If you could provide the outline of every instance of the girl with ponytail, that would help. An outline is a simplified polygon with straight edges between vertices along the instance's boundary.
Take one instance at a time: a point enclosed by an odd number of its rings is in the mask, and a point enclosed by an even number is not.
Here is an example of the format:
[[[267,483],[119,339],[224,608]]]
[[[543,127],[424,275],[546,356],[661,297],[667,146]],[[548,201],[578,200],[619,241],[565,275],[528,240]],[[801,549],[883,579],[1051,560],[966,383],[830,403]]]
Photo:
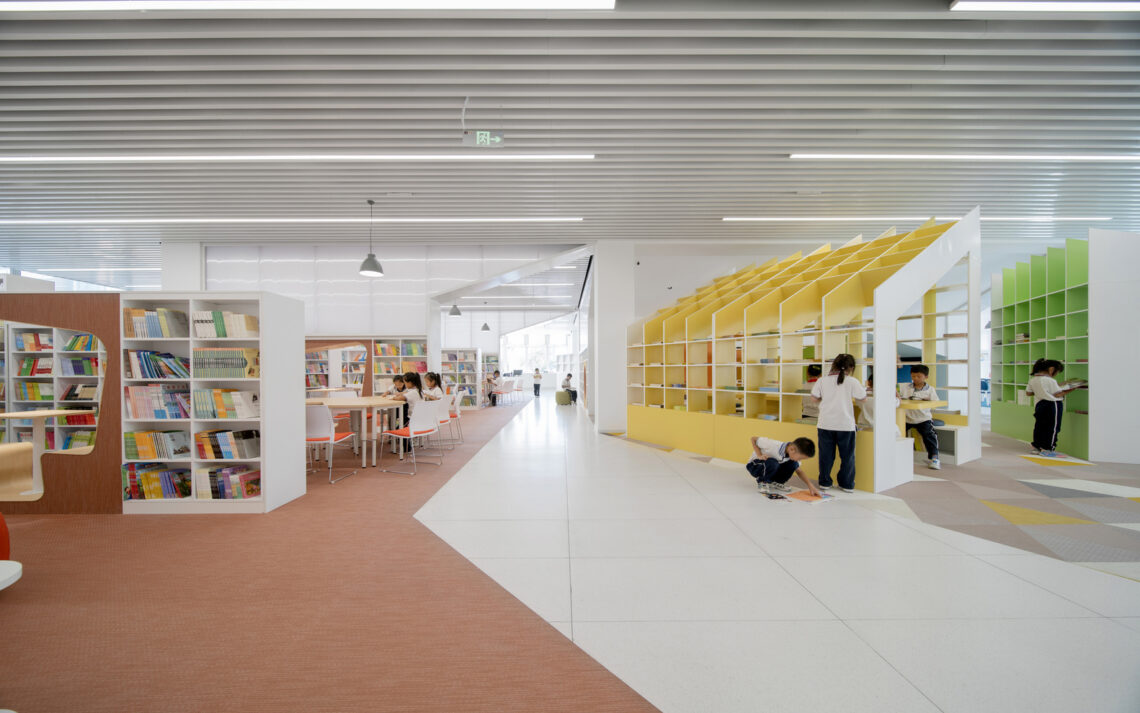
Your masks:
[[[864,401],[868,395],[862,384],[852,374],[857,363],[851,354],[840,354],[832,361],[830,373],[816,381],[812,389],[811,397],[819,406],[819,415],[817,423],[819,450],[819,488],[826,490],[832,486],[831,471],[837,450],[839,454],[840,466],[837,475],[839,487],[846,492],[853,492],[855,477],[855,437],[856,427],[852,401]]]
[[[1056,457],[1056,448],[1063,412],[1063,397],[1083,384],[1079,382],[1064,389],[1054,378],[1063,371],[1064,366],[1060,361],[1042,358],[1035,361],[1025,392],[1034,397],[1034,413],[1035,423],[1031,445],[1033,454],[1049,457]]]

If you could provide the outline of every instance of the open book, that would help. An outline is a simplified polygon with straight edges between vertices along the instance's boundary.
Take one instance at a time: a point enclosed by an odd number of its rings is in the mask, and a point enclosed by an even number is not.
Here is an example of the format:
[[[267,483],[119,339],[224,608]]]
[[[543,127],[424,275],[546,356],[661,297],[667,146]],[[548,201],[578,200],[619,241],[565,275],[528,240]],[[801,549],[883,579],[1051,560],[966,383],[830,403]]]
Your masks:
[[[819,496],[815,496],[806,491],[801,490],[786,494],[789,499],[797,500],[809,503],[817,503],[826,501],[834,498],[834,496],[824,493]]]

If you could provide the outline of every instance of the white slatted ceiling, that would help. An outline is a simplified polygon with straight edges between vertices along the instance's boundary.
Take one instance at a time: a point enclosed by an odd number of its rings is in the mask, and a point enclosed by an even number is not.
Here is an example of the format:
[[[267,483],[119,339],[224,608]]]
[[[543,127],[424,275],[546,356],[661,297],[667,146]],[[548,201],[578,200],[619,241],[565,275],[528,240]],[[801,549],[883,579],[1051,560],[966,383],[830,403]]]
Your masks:
[[[115,19],[12,16],[0,23],[0,155],[458,152],[460,108],[468,95],[467,127],[505,130],[510,151],[596,153],[596,161],[519,163],[73,164],[0,164],[0,218],[360,217],[363,198],[376,197],[384,214],[398,216],[584,216],[582,224],[388,225],[378,239],[389,244],[578,243],[603,239],[769,241],[776,245],[843,240],[857,233],[876,234],[890,225],[874,223],[721,223],[724,215],[958,215],[980,202],[988,215],[1107,215],[1113,228],[1140,230],[1140,164],[1032,163],[1003,164],[791,161],[791,152],[1140,153],[1140,17],[1065,14],[985,17],[948,12],[944,0],[772,2],[620,0],[614,13],[389,13],[206,17],[152,14]],[[156,267],[159,240],[203,240],[214,243],[364,244],[361,225],[124,225],[0,226],[0,263],[26,269],[122,265]],[[996,250],[1028,250],[1061,238],[1085,235],[1087,224],[986,223],[985,241]],[[146,272],[113,274],[123,285],[154,283]]]

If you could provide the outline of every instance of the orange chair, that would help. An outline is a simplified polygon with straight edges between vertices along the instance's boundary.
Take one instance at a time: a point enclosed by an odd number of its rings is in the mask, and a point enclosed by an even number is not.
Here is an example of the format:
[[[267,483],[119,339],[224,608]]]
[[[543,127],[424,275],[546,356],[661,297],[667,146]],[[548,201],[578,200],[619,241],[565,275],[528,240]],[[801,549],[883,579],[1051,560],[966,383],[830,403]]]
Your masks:
[[[319,446],[327,445],[328,478],[331,484],[357,473],[357,469],[334,480],[332,476],[332,467],[333,449],[335,445],[348,441],[355,443],[357,434],[353,432],[336,432],[336,423],[328,407],[321,405],[308,405],[306,409],[306,442],[309,447],[310,465],[313,465],[311,460],[312,452],[311,447],[316,447],[319,455]]]

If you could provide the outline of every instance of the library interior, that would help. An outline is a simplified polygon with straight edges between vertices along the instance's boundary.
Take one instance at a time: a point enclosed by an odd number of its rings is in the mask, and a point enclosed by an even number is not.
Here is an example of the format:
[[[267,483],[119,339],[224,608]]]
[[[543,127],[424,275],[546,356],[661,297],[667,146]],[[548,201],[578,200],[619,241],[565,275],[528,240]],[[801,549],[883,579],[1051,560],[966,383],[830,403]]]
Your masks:
[[[1134,713],[1140,709],[1140,454],[1131,444],[1140,400],[1140,2],[959,0],[0,0],[0,712],[601,712]]]

